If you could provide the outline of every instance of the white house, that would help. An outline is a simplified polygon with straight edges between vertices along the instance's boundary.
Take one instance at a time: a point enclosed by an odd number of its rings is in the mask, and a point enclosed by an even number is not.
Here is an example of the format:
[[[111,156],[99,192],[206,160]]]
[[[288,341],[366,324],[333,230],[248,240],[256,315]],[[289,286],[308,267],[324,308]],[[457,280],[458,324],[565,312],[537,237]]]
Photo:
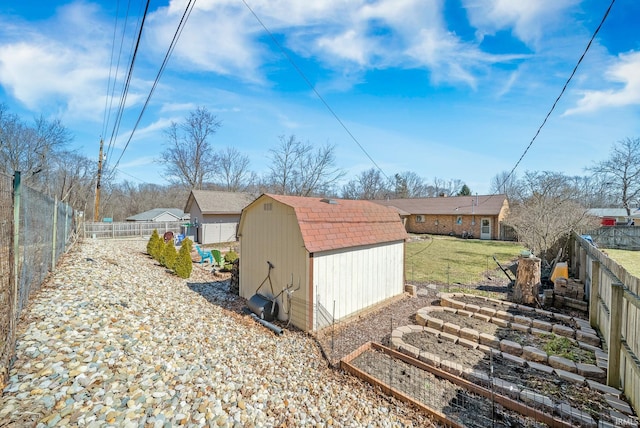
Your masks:
[[[284,320],[291,318],[292,324],[305,331],[317,331],[329,325],[332,321],[346,318],[404,292],[404,261],[406,233],[398,213],[393,209],[367,201],[316,198],[263,194],[242,211],[238,232],[240,244],[240,296],[250,299],[257,291],[272,298],[276,296],[280,310],[277,318]],[[270,274],[271,283],[265,281],[269,271],[267,261],[274,266]],[[294,290],[289,301],[287,290]]]
[[[198,190],[192,190],[186,203],[184,211],[190,213],[190,223],[195,226],[194,239],[201,244],[206,244],[236,241],[236,231],[242,210],[247,205],[256,198],[248,193]]]

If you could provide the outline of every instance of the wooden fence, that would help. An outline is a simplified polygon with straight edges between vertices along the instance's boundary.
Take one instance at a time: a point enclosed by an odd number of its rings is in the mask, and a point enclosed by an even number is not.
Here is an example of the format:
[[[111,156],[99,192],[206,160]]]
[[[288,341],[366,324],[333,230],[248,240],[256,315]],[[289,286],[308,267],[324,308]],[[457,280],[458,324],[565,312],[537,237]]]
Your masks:
[[[156,228],[161,236],[166,232],[170,231],[175,234],[180,233],[186,223],[184,222],[115,222],[111,223],[103,222],[85,222],[82,227],[83,237],[88,238],[108,239],[115,238],[140,237],[149,237]]]
[[[590,235],[598,247],[604,248],[640,250],[640,225],[638,226],[604,226],[586,233]]]
[[[570,256],[572,272],[585,283],[589,304],[589,318],[591,326],[600,332],[608,353],[607,384],[622,390],[636,412],[640,409],[640,344],[640,279],[630,274],[621,266],[609,258],[596,247],[578,235],[574,233]]]

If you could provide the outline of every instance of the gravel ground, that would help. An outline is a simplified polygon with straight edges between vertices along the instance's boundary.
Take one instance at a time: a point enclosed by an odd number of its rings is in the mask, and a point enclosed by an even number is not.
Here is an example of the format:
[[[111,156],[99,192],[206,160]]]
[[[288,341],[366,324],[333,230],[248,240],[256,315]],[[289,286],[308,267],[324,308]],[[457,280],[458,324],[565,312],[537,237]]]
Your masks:
[[[0,427],[49,426],[116,427],[227,426],[239,427],[278,426],[369,426],[374,427],[431,426],[426,418],[404,404],[381,395],[365,383],[328,367],[313,339],[304,334],[288,330],[280,337],[238,312],[245,302],[228,294],[228,282],[213,276],[209,270],[196,265],[191,279],[183,280],[169,273],[144,254],[146,241],[101,241],[89,240],[75,246],[41,290],[33,296],[18,325],[16,355],[9,381],[0,398]]]

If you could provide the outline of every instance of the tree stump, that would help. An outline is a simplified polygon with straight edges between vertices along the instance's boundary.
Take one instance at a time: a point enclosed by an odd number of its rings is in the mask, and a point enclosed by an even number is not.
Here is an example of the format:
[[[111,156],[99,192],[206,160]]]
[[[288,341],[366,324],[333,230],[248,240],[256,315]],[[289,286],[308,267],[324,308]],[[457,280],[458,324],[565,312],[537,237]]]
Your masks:
[[[519,259],[515,283],[513,291],[513,300],[517,303],[534,304],[541,284],[541,259],[536,257],[519,257]]]

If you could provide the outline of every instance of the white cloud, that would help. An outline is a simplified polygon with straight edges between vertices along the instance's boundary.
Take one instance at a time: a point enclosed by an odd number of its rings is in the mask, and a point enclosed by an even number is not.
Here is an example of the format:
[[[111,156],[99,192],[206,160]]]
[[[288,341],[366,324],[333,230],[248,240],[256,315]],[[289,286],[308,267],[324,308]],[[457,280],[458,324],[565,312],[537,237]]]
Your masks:
[[[535,44],[544,34],[566,24],[565,12],[581,0],[546,0],[524,1],[502,0],[462,0],[472,26],[477,28],[477,34],[480,39],[486,34],[493,34],[501,30],[510,29],[516,37],[529,45]]]
[[[33,111],[57,110],[59,114],[99,122],[103,115],[109,75],[108,63],[111,53],[110,47],[112,31],[98,19],[96,6],[84,3],[73,3],[57,9],[57,15],[50,20],[33,23],[17,22],[0,22],[0,84],[20,102]],[[131,94],[126,105],[138,102],[140,98],[136,93],[136,86],[147,84],[138,80],[133,80]]]
[[[475,87],[477,73],[492,63],[510,61],[514,57],[484,54],[475,44],[463,41],[452,31],[448,29],[444,17],[443,0],[381,0],[374,2],[363,0],[332,0],[305,2],[294,0],[256,0],[249,4],[259,19],[260,23],[242,2],[227,0],[202,0],[197,5],[182,35],[173,59],[184,69],[211,71],[254,83],[263,83],[263,66],[277,60],[282,62],[285,58],[262,27],[261,22],[286,50],[305,58],[312,58],[327,68],[334,70],[336,76],[352,76],[372,69],[395,68],[423,68],[431,71],[433,81],[462,83]],[[150,45],[161,51],[168,45],[186,4],[184,0],[173,0],[168,7],[157,10],[149,19]],[[342,85],[324,83],[325,87],[339,87]]]
[[[604,74],[604,77],[610,82],[617,85],[619,89],[592,90],[584,91],[581,99],[577,101],[577,105],[573,108],[568,109],[564,114],[568,115],[584,113],[590,113],[610,107],[622,107],[632,105],[640,105],[640,52],[630,52],[628,53],[619,55],[616,62],[610,66]]]

